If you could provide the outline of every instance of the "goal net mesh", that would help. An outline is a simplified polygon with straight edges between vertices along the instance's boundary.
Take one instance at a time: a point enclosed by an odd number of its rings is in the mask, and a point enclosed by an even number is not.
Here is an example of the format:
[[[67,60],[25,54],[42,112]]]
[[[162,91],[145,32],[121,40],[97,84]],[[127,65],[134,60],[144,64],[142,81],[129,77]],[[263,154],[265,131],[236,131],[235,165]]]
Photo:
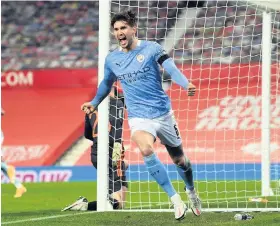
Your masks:
[[[271,187],[274,192],[274,196],[268,197],[261,197],[261,71],[262,55],[261,51],[262,35],[262,18],[263,8],[244,1],[206,1],[198,3],[185,1],[111,1],[111,16],[118,12],[129,9],[137,14],[138,30],[137,35],[139,39],[157,42],[164,46],[179,68],[188,79],[197,86],[197,94],[193,97],[188,97],[186,92],[177,85],[171,82],[169,74],[162,72],[163,86],[170,98],[183,142],[184,151],[192,163],[196,188],[203,203],[203,208],[280,208],[279,192],[280,164],[280,72],[279,64],[280,54],[280,12],[272,9],[272,37],[271,123]],[[131,142],[127,119],[125,119],[123,137],[126,151],[125,158],[129,165],[126,173],[129,186],[126,201],[126,209],[169,209],[171,204],[167,196],[148,173],[144,165],[141,154],[135,144]],[[176,189],[184,200],[188,203],[187,197],[184,192],[184,185],[164,146],[157,140],[154,146],[155,153],[166,166],[170,177]],[[117,44],[111,34],[111,48],[116,48]]]

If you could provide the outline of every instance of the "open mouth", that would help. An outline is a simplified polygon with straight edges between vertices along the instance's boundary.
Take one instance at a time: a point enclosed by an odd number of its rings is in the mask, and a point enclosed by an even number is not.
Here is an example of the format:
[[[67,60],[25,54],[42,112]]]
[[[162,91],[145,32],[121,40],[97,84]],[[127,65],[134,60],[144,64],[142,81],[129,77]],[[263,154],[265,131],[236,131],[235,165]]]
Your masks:
[[[124,38],[120,38],[119,41],[121,45],[127,44],[126,43],[127,40],[126,37],[122,37]]]

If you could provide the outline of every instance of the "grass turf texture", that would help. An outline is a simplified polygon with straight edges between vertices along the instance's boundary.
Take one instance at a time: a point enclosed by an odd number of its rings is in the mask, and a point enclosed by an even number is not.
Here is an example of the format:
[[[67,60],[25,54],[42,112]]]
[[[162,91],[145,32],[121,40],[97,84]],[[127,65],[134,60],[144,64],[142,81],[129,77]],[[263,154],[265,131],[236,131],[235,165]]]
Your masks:
[[[235,213],[203,213],[201,217],[196,217],[189,211],[185,219],[179,222],[175,221],[173,212],[110,212],[104,213],[82,212],[61,212],[60,210],[66,205],[72,202],[81,195],[87,197],[90,201],[96,199],[96,182],[72,182],[70,183],[48,183],[26,184],[28,191],[24,196],[18,199],[14,199],[13,196],[15,189],[11,184],[6,184],[2,185],[2,206],[1,217],[2,224],[8,223],[12,225],[49,225],[47,226],[58,225],[118,225],[241,225],[280,225],[280,212],[273,213],[252,213],[256,219],[249,221],[235,221],[234,218]],[[280,211],[280,196],[268,197],[269,203],[252,203],[248,202],[248,198],[258,196],[260,189],[260,182],[250,181],[228,181],[224,182],[220,182],[199,182],[195,185],[198,189],[205,208],[211,207],[216,208],[236,207],[241,208],[247,207],[251,208],[258,207],[278,207]],[[157,184],[144,182],[139,183],[131,182],[128,193],[126,209],[137,209],[144,208],[165,209],[169,208],[168,198],[162,191],[158,194],[159,189]],[[183,199],[187,202],[187,198],[183,191],[183,184],[175,181],[174,185],[177,191],[179,191]]]

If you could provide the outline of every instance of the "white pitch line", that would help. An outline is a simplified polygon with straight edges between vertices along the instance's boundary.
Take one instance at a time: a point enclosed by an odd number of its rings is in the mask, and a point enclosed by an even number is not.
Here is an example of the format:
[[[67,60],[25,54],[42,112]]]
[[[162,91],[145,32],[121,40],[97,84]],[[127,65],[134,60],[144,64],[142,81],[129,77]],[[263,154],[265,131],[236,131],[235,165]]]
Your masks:
[[[12,221],[4,222],[0,223],[3,225],[8,224],[12,224],[25,222],[34,221],[38,221],[50,219],[59,218],[70,216],[82,215],[86,214],[90,214],[97,213],[96,211],[89,211],[91,212],[76,213],[60,215],[58,215],[43,217],[33,218],[21,220]]]

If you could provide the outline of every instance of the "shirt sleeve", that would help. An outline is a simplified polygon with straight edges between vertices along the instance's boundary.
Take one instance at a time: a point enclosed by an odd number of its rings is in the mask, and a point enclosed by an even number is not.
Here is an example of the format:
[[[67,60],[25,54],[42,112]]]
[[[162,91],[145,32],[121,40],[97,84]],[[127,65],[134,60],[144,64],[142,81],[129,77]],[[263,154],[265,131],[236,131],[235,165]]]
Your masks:
[[[159,59],[164,56],[167,56],[167,53],[166,52],[161,45],[155,42],[154,43],[154,57],[156,62],[159,62]]]
[[[97,93],[93,100],[92,99],[91,103],[96,109],[98,106],[105,98],[110,93],[112,86],[116,79],[116,77],[113,73],[109,67],[108,59],[106,57],[104,68],[104,77],[103,81],[100,84],[98,88]]]
[[[163,62],[162,65],[162,66],[165,70],[171,77],[174,82],[179,85],[185,89],[189,88],[188,87],[189,82],[188,80],[181,72],[177,67],[174,62],[173,59],[169,58]]]

